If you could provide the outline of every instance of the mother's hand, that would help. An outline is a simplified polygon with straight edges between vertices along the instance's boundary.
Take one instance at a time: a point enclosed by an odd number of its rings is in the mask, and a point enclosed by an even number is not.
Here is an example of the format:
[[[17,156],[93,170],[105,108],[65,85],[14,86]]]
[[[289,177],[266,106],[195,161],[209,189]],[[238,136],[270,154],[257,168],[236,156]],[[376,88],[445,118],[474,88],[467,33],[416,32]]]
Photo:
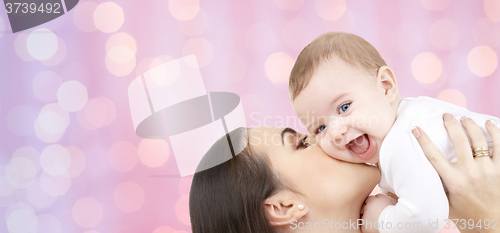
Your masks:
[[[415,136],[420,144],[425,154],[442,179],[448,190],[448,197],[450,205],[450,219],[454,218],[474,221],[474,226],[481,220],[482,229],[476,228],[479,232],[500,232],[500,223],[495,225],[497,229],[491,229],[494,222],[500,221],[500,129],[490,122],[486,122],[486,128],[492,137],[493,141],[493,154],[491,158],[487,156],[479,157],[474,157],[467,137],[458,121],[448,113],[443,116],[445,126],[454,145],[458,162],[456,163],[451,163],[441,154],[423,131],[419,128],[412,129],[412,132]],[[472,148],[483,147],[488,147],[485,137],[483,133],[474,121],[468,118],[462,118],[462,125],[467,131],[472,143]],[[489,229],[484,229],[486,220],[489,220],[490,225]]]

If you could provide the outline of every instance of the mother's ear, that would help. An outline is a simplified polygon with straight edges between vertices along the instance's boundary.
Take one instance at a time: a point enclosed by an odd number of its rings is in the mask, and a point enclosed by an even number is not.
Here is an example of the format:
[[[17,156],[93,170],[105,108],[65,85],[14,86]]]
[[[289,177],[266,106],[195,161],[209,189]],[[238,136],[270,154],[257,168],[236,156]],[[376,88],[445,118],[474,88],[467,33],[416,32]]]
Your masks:
[[[272,226],[281,226],[290,225],[293,220],[297,221],[303,217],[308,213],[308,209],[298,200],[297,195],[290,191],[279,191],[279,192],[270,197],[266,199],[264,203],[266,212],[268,217],[268,220]]]
[[[384,95],[390,99],[391,101],[400,99],[399,98],[399,91],[394,72],[388,67],[387,66],[384,66],[380,67],[377,73],[377,84],[381,86],[384,92]]]

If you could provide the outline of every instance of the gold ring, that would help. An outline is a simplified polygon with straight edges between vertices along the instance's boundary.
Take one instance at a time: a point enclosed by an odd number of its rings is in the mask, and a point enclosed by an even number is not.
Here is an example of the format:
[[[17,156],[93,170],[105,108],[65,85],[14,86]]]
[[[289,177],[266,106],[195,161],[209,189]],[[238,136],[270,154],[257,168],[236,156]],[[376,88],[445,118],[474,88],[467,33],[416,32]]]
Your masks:
[[[489,152],[476,152],[474,155],[474,157],[484,157],[488,156],[489,158],[490,154]]]
[[[483,152],[487,152],[490,150],[486,147],[476,147],[478,148],[474,148],[473,151],[475,153]]]

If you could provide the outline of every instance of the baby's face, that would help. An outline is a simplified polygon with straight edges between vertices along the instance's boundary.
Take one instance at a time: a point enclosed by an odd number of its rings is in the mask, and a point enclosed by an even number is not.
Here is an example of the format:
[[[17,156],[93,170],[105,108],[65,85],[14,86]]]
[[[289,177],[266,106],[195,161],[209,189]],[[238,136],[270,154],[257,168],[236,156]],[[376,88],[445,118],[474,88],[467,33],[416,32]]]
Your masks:
[[[378,163],[380,145],[394,123],[396,116],[396,110],[391,106],[391,102],[387,96],[384,87],[377,79],[376,75],[370,74],[360,68],[354,67],[339,59],[325,61],[318,66],[306,88],[299,94],[292,104],[297,115],[306,126],[310,134],[316,135],[316,141],[323,150],[330,156],[343,161],[358,163]]]

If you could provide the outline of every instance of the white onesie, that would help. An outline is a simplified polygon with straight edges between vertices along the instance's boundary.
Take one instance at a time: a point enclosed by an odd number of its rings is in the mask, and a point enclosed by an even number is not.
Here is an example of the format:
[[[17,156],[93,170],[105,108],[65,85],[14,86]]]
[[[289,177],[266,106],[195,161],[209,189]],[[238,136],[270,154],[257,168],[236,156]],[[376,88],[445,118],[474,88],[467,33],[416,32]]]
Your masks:
[[[399,198],[398,203],[387,207],[383,210],[379,218],[379,231],[384,233],[393,232],[424,232],[428,233],[439,232],[448,220],[449,208],[448,200],[439,175],[425,156],[417,141],[411,133],[411,129],[415,126],[419,126],[429,137],[439,150],[451,162],[457,161],[453,144],[443,123],[442,117],[444,113],[449,113],[459,119],[463,116],[469,117],[475,121],[483,131],[486,137],[491,154],[492,139],[487,132],[484,125],[487,120],[491,120],[496,126],[500,125],[500,120],[495,117],[471,112],[464,108],[452,104],[428,97],[419,97],[417,98],[406,98],[401,101],[398,108],[396,121],[382,143],[379,154],[379,166],[382,175],[379,185],[383,191],[389,191],[395,193]]]

